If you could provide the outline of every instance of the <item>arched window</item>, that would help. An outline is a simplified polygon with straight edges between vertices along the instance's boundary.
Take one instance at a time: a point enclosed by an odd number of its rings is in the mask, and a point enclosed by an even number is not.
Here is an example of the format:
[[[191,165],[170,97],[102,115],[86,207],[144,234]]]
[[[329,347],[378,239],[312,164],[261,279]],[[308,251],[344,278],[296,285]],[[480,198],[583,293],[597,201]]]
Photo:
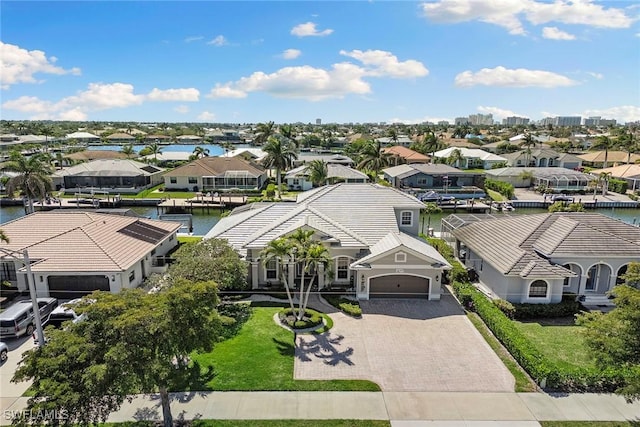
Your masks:
[[[536,280],[530,284],[529,291],[529,298],[547,298],[548,285],[546,281],[542,280]]]
[[[627,272],[628,266],[628,264],[624,264],[626,265],[621,266],[618,270],[616,278],[616,285],[624,284],[625,280],[623,277]]]

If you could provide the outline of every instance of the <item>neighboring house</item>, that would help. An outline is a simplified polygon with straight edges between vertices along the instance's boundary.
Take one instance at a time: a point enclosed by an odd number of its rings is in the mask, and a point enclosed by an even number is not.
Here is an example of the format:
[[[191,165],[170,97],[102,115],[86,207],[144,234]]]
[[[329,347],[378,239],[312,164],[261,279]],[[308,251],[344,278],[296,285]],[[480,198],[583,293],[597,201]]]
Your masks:
[[[193,159],[193,152],[187,151],[168,151],[166,152],[162,152],[158,154],[150,154],[142,157],[141,159],[145,161],[154,162],[157,160],[158,164],[163,164],[171,162],[183,162],[188,161]]]
[[[640,262],[640,228],[600,214],[590,213],[544,213],[504,217],[469,215],[450,215],[442,220],[443,237],[454,249],[455,255],[459,257],[468,268],[473,268],[478,275],[481,285],[493,296],[515,303],[560,303],[563,293],[569,293],[595,300],[606,300],[606,295],[616,284],[621,283],[629,262]]]
[[[162,174],[165,170],[156,166],[147,164],[132,160],[118,159],[106,159],[87,162],[56,171],[52,176],[54,188],[59,189],[64,188],[70,190],[89,187],[95,190],[124,193],[138,192],[143,189],[152,187],[162,182]]]
[[[628,182],[628,189],[633,191],[640,189],[640,164],[627,164],[608,168],[604,169],[595,169],[590,171],[590,173],[596,176],[602,173],[610,173],[612,177],[625,180]]]
[[[336,183],[340,182],[349,183],[366,183],[370,180],[367,175],[355,169],[339,164],[327,164],[327,183]],[[284,182],[290,190],[300,190],[305,191],[309,190],[313,187],[313,183],[309,179],[308,164],[304,164],[287,172],[284,178]]]
[[[630,159],[628,152],[611,150],[606,153],[608,167],[615,166],[622,164],[626,164],[627,162],[634,163],[640,160],[640,154],[631,154]],[[586,166],[598,167],[602,168],[605,160],[605,151],[595,151],[593,152],[589,152],[578,156]]]
[[[148,144],[156,143],[161,144],[170,144],[171,142],[171,137],[166,135],[156,134],[150,134],[145,137],[145,143]]]
[[[558,166],[560,153],[550,149],[543,149],[535,148],[527,152],[527,150],[523,150],[511,153],[502,154],[502,157],[506,158],[508,166],[521,167],[554,167]]]
[[[535,168],[508,167],[488,170],[485,173],[487,179],[510,183],[515,187],[523,188],[542,185],[553,191],[570,191],[585,190],[592,179],[589,175],[575,170],[558,167],[543,167]]]
[[[178,244],[176,233],[181,224],[134,217],[87,212],[74,212],[55,211],[51,212],[39,212],[2,224],[2,229],[10,238],[10,243],[0,243],[0,248],[20,252],[28,250],[37,296],[77,297],[99,289],[116,293],[122,289],[139,287],[150,274],[163,272],[166,267],[157,267],[156,258],[166,255]],[[22,263],[0,253],[0,280],[12,283],[21,291],[28,291],[26,271]]]
[[[247,161],[252,161],[258,163],[265,157],[268,156],[266,152],[259,148],[238,148],[221,155],[221,157],[238,157],[242,158]]]
[[[490,153],[480,149],[471,149],[462,147],[458,148],[450,147],[436,152],[435,151],[434,156],[443,159],[448,159],[455,150],[459,150],[463,159],[455,164],[455,166],[461,169],[473,169],[477,168],[484,169],[491,169],[494,164],[504,163],[508,162],[506,158]]]
[[[131,144],[136,144],[136,137],[130,134],[124,133],[114,133],[109,135],[105,138],[108,143],[113,144],[120,144],[124,145]]]
[[[405,164],[422,163],[429,163],[430,157],[410,149],[403,146],[396,146],[383,148],[383,152],[391,155],[393,159],[398,159],[395,163],[400,164],[407,163]]]
[[[22,141],[21,141],[19,136],[14,134],[1,134],[0,137],[0,147],[11,146],[15,145],[22,144]]]
[[[442,273],[451,266],[433,247],[418,237],[420,212],[425,205],[413,197],[394,189],[372,184],[335,184],[299,194],[296,203],[260,203],[238,208],[230,215],[221,219],[205,237],[226,239],[249,263],[249,280],[253,289],[281,283],[277,261],[265,263],[260,253],[274,239],[287,236],[299,229],[313,230],[313,239],[325,245],[332,259],[331,272],[319,269],[318,289],[338,285],[354,288],[357,298],[364,299],[386,296],[427,298],[431,300],[440,300]],[[291,261],[287,267],[288,283],[300,283],[301,264]]]
[[[380,137],[375,139],[375,141],[380,143],[383,145],[392,145],[397,146],[410,147],[415,141],[405,135],[400,135],[395,139],[388,137]]]
[[[100,143],[101,141],[100,136],[87,132],[76,132],[65,135],[66,140],[73,140],[80,143]]]
[[[445,164],[405,164],[383,169],[384,179],[394,187],[398,188],[440,190],[450,190],[473,186],[483,188],[483,178],[482,174],[470,173],[465,172]]]
[[[119,159],[126,159],[127,157],[125,154],[118,151],[108,150],[84,150],[73,153],[64,155],[63,159],[67,159],[70,161],[65,163],[84,162],[96,160]]]
[[[170,190],[205,191],[210,191],[230,189],[257,190],[262,188],[267,180],[267,173],[262,167],[238,157],[221,157],[207,156],[191,162],[172,170],[164,175],[165,189]]]
[[[573,154],[567,153],[561,153],[557,160],[557,166],[563,168],[569,169],[573,169],[577,170],[582,168],[582,159],[577,156]]]
[[[320,154],[300,154],[297,159],[294,159],[293,166],[296,167],[301,165],[315,160],[319,160],[323,161],[328,164],[341,164],[352,168],[355,164],[354,160],[347,156],[339,154],[328,154],[324,155]]]
[[[201,144],[203,140],[203,138],[199,136],[195,135],[183,135],[175,137],[178,144]]]

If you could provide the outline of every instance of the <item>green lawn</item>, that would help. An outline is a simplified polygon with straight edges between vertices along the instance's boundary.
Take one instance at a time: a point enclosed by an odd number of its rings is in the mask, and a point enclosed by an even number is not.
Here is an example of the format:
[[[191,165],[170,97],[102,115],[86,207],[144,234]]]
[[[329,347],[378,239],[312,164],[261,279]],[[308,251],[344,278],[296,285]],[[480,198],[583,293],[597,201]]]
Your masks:
[[[557,325],[558,322],[550,319],[549,321],[531,322],[520,322],[514,321],[515,324],[523,333],[547,358],[555,363],[560,367],[572,368],[573,367],[594,367],[594,362],[590,356],[581,334],[583,327],[571,325]]]
[[[489,345],[502,361],[509,370],[515,379],[515,392],[536,392],[537,388],[535,384],[526,373],[501,344],[497,338],[495,337],[477,314],[469,312],[467,316]]]
[[[203,238],[200,236],[178,236],[177,238],[179,243],[191,243],[198,242],[202,241]]]
[[[390,421],[384,420],[307,420],[298,419],[294,420],[195,420],[190,423],[191,427],[390,427]],[[104,427],[154,427],[158,423],[150,421],[141,421],[139,422],[113,423],[101,425]]]
[[[496,191],[490,189],[486,189],[485,187],[485,191],[490,198],[495,201],[504,201],[509,200],[501,194]]]
[[[217,344],[211,353],[194,355],[193,359],[204,367],[213,366],[215,377],[206,384],[209,389],[223,391],[264,391],[268,390],[289,391],[380,391],[376,383],[363,380],[337,380],[325,381],[293,380],[294,356],[293,334],[275,324],[272,317],[281,307],[254,307],[254,313],[236,336],[229,340]]]

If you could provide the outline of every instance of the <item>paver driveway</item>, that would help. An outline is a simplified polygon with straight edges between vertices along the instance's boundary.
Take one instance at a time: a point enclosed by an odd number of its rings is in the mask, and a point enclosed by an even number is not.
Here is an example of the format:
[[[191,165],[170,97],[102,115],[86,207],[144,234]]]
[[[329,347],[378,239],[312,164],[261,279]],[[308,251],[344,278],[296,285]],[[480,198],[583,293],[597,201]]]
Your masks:
[[[360,303],[364,312],[362,319],[355,319],[340,313],[333,313],[334,327],[327,333],[320,335],[301,335],[297,337],[296,356],[294,374],[295,379],[366,379],[376,382],[385,391],[487,391],[514,392],[514,378],[466,317],[462,309],[451,295],[443,294],[441,301],[412,300],[408,299],[379,299]]]

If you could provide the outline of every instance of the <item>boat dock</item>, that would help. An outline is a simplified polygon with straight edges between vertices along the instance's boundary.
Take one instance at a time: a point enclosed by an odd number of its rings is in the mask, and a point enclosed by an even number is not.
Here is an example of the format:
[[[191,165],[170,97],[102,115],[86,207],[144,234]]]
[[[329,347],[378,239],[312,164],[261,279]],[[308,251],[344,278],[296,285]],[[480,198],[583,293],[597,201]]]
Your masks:
[[[230,209],[247,203],[247,196],[240,195],[238,196],[227,195],[211,196],[199,195],[194,198],[186,199],[163,199],[157,206],[159,214],[176,213],[193,213],[195,209],[200,209],[204,212],[208,213],[212,210],[222,210],[228,208]]]
[[[482,202],[474,201],[462,201],[454,200],[453,202],[440,204],[438,205],[444,212],[444,210],[448,211],[452,209],[455,214],[458,210],[465,211],[471,213],[488,213],[491,209],[489,205]]]

